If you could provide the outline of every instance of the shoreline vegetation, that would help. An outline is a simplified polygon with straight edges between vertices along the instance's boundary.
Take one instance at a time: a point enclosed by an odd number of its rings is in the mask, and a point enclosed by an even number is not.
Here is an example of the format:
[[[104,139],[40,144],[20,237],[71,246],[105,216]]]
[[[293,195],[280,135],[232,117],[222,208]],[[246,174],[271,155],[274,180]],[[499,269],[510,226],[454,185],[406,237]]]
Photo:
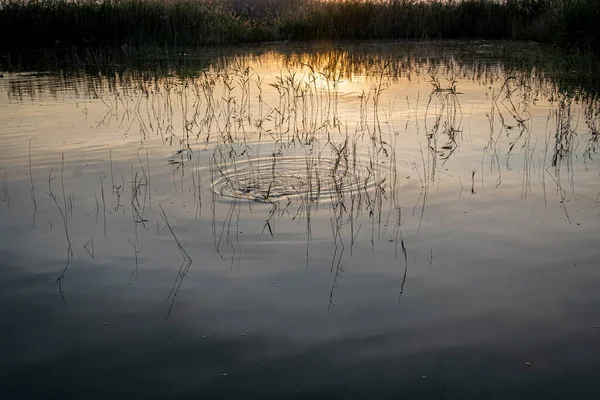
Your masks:
[[[315,0],[0,0],[0,52],[8,52],[75,47],[122,47],[159,46],[174,49],[196,46],[254,43],[284,40],[303,40],[464,39],[495,39],[530,40],[585,52],[600,53],[600,1],[596,0],[341,0],[337,1]]]

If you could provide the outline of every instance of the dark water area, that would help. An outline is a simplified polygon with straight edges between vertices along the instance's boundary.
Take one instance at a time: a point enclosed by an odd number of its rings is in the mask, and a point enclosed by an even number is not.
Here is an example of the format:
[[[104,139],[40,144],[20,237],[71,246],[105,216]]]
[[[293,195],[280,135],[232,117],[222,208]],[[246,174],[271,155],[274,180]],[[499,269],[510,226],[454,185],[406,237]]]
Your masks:
[[[276,44],[239,48],[190,49],[173,57],[156,50],[107,49],[89,53],[57,52],[2,59],[0,86],[0,329],[0,386],[3,398],[118,399],[266,398],[313,399],[594,399],[600,397],[600,165],[597,153],[600,124],[596,60],[529,43],[435,42]]]

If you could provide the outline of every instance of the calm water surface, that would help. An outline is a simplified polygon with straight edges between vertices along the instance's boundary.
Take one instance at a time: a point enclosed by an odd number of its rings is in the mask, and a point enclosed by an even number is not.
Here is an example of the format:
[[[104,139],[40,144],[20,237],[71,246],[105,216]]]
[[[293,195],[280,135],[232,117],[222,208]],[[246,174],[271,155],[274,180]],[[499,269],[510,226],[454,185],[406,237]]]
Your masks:
[[[41,64],[2,64],[8,71],[0,81],[0,312],[0,385],[4,398],[166,399],[177,398],[501,399],[596,398],[600,397],[600,165],[597,153],[600,119],[592,68],[575,69],[561,56],[534,44],[432,42],[422,43],[272,45],[249,48],[197,50],[175,58],[128,54],[47,55]]]

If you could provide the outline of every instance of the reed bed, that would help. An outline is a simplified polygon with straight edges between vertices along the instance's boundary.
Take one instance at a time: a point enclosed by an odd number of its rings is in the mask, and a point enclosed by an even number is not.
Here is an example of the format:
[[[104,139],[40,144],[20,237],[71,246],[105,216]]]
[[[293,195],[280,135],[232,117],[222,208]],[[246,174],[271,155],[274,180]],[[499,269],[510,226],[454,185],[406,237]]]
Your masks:
[[[181,47],[286,40],[396,39],[451,38],[514,39],[532,40],[585,50],[600,51],[600,28],[597,22],[600,18],[600,2],[593,0],[347,0],[334,1],[314,0],[169,0],[0,0],[0,51],[79,46],[124,46],[159,45],[181,52]]]

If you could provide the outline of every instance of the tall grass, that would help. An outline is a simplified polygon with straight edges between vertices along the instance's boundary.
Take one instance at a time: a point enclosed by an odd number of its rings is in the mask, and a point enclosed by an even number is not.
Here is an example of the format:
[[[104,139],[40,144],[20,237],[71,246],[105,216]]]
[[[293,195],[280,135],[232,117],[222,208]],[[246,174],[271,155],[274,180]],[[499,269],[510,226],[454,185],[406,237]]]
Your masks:
[[[81,46],[161,45],[170,47],[193,46],[295,39],[305,40],[445,38],[528,39],[581,49],[598,51],[600,47],[600,2],[596,0],[344,0],[336,1],[304,0],[78,0],[0,0],[0,50]]]

